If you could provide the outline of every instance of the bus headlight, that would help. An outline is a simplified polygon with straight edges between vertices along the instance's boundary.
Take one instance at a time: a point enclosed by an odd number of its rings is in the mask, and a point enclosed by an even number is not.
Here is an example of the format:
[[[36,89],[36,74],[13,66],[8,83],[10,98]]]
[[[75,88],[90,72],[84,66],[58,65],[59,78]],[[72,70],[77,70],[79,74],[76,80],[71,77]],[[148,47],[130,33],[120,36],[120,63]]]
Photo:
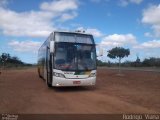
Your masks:
[[[65,76],[63,74],[59,73],[53,72],[53,75],[57,77],[60,77],[65,78]]]
[[[96,73],[92,73],[88,76],[91,77],[95,77],[96,75]]]

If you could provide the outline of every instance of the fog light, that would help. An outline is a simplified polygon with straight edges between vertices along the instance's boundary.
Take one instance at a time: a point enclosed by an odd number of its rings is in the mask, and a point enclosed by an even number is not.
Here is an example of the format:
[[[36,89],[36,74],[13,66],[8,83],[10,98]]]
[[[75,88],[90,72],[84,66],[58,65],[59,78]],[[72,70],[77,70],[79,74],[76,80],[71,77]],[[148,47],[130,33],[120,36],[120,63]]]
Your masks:
[[[53,72],[53,75],[57,77],[60,77],[65,78],[65,76],[61,73],[59,73]]]
[[[59,86],[59,84],[56,84],[56,86]]]
[[[89,77],[95,77],[96,75],[96,73],[91,73]]]

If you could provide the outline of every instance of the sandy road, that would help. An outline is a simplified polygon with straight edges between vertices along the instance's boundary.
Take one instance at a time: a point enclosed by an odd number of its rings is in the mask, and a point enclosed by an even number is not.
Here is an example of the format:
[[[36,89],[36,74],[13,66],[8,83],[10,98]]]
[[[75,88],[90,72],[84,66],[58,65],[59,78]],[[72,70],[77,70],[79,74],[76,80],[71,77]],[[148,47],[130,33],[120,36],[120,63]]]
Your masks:
[[[78,87],[56,88],[48,88],[43,80],[38,77],[36,69],[32,68],[33,69],[18,70],[14,70],[2,71],[2,74],[0,76],[0,113],[45,113],[102,113],[160,113],[160,74],[155,72],[129,71],[124,71],[124,76],[116,76],[116,70],[98,69],[97,83],[95,87]]]

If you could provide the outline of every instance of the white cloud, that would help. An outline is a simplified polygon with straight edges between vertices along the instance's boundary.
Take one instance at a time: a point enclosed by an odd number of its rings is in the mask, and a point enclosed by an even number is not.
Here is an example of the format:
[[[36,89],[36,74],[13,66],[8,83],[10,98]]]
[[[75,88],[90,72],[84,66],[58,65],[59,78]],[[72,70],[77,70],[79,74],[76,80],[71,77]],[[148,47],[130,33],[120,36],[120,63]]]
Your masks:
[[[129,0],[131,3],[139,4],[144,0]]]
[[[72,19],[76,17],[77,15],[77,13],[75,12],[73,12],[69,14],[67,13],[62,14],[61,17],[60,21],[64,21]]]
[[[128,5],[128,1],[124,0],[120,0],[120,1],[119,5],[122,6],[127,6]]]
[[[2,6],[6,6],[8,4],[8,0],[0,0],[0,4],[1,8]]]
[[[90,0],[91,2],[96,3],[105,2],[109,2],[111,0]]]
[[[95,37],[102,37],[103,35],[103,34],[100,30],[93,28],[86,28],[86,29],[83,27],[78,27],[77,30],[85,31],[86,33],[91,34]]]
[[[89,29],[86,29],[86,33],[88,33],[92,34],[96,37],[102,37],[103,36],[102,32],[97,29],[92,28],[94,29],[90,28],[87,28]]]
[[[58,0],[50,2],[45,2],[41,4],[40,8],[43,10],[45,10],[55,12],[62,12],[70,10],[76,10],[78,8],[78,4],[77,0]]]
[[[149,8],[144,10],[143,12],[143,16],[142,21],[143,23],[152,24],[150,25],[155,24],[160,24],[160,18],[159,20],[160,16],[160,3],[158,6],[154,5],[155,6],[150,6]]]
[[[142,20],[142,23],[148,24],[152,26],[150,27],[154,30],[153,31],[155,37],[160,37],[160,3],[159,5],[155,6],[157,5],[153,5],[143,11],[143,16],[141,22]]]
[[[100,0],[89,0],[92,2],[98,3],[102,1]]]
[[[133,4],[139,4],[144,0],[120,0],[120,1],[119,5],[122,6],[126,6],[132,3]]]
[[[151,41],[145,42],[141,44],[134,46],[134,48],[147,49],[151,49],[160,48],[160,40],[153,40]]]
[[[56,29],[57,23],[55,23],[55,21],[59,21],[57,22],[63,21],[63,22],[67,20],[72,19],[77,16],[77,12],[76,11],[78,7],[78,3],[77,0],[58,0],[60,1],[46,2],[42,3],[40,6],[41,10],[37,11],[20,12],[16,12],[12,10],[4,8],[5,7],[0,7],[0,30],[2,30],[2,33],[6,35],[17,36],[21,36],[40,37],[45,37],[49,35],[52,31]]]
[[[34,37],[38,36],[42,37],[48,35],[53,29],[51,25],[50,20],[52,17],[53,16],[49,14],[51,13],[37,12],[31,11],[33,12],[17,13],[15,12],[10,10],[0,9],[0,16],[1,14],[0,21],[0,28],[2,29],[3,33],[7,35],[20,36],[29,36]]]
[[[144,36],[149,37],[153,37],[153,36],[150,32],[146,32],[145,34],[144,32]]]
[[[91,2],[96,3],[105,2],[109,2],[111,0],[90,0]]]
[[[101,42],[100,44],[104,46],[111,47],[121,46],[128,45],[132,45],[137,43],[136,37],[134,35],[130,34],[112,34],[114,35],[109,35],[104,37]]]
[[[31,41],[32,40],[22,41],[13,40],[9,42],[8,45],[13,48],[14,51],[21,52],[32,52],[36,53],[41,45],[41,42]]]

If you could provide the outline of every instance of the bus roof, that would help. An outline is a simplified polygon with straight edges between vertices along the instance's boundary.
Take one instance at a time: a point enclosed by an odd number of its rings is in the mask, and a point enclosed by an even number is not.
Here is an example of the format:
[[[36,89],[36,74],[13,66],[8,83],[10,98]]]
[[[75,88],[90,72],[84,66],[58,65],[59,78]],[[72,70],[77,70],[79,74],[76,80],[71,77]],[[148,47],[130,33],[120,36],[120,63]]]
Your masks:
[[[61,30],[63,31],[54,31],[51,33],[57,33],[55,32],[60,33],[70,33],[75,34],[73,33],[78,34],[87,35],[91,35],[93,34],[85,33],[85,31],[80,32],[82,31],[67,31],[63,30],[65,31]]]

